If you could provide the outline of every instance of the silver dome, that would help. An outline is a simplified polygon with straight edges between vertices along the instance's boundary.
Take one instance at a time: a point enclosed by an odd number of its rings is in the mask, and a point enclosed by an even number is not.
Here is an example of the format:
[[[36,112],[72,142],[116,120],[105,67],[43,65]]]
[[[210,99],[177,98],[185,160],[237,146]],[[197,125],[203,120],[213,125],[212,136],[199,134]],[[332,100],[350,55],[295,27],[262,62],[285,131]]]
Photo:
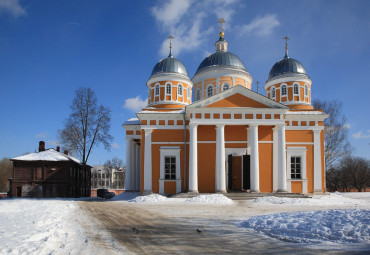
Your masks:
[[[275,63],[271,69],[269,75],[268,79],[270,79],[274,77],[282,74],[293,73],[302,74],[306,75],[306,71],[302,64],[297,60],[290,58],[286,55],[285,56],[282,60],[281,60]]]
[[[186,76],[189,77],[188,74],[187,70],[183,63],[179,60],[178,59],[173,57],[171,53],[167,58],[160,60],[155,66],[152,71],[151,76],[152,76],[159,73],[178,73]]]
[[[237,56],[230,52],[224,51],[217,51],[204,59],[199,66],[196,72],[197,73],[201,71],[202,69],[213,66],[229,66],[238,68],[243,70],[246,71],[246,68],[244,64]]]

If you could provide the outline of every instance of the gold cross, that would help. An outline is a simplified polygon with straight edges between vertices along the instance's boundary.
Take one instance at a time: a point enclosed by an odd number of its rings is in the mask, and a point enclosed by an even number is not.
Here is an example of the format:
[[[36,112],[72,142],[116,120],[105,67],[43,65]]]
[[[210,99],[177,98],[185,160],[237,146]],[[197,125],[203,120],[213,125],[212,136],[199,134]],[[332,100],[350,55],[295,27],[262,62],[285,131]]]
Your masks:
[[[220,27],[222,33],[223,31],[223,29],[222,24],[225,23],[225,21],[222,17],[218,19],[218,23],[220,23],[221,25],[221,29]]]
[[[288,50],[288,46],[287,42],[290,38],[289,39],[286,35],[283,39],[286,41],[285,44],[285,50]]]
[[[170,41],[170,47],[168,48],[172,49],[172,39],[174,39],[174,37],[170,35],[168,38]]]

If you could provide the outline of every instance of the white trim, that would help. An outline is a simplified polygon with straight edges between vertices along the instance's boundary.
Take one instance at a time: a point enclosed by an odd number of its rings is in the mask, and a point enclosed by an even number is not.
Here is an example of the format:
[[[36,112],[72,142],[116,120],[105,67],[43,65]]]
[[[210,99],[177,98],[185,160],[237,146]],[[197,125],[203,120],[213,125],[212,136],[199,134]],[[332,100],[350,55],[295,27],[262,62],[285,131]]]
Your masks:
[[[307,189],[307,181],[308,183],[307,176],[307,167],[306,156],[307,148],[305,147],[288,147],[286,148],[287,152],[287,175],[288,191],[291,192],[291,182],[294,181],[301,181],[302,183],[302,193],[305,194],[308,192]],[[291,179],[291,157],[301,157],[301,179]]]
[[[313,131],[314,139],[314,187],[314,192],[319,192],[319,193],[323,192],[322,187],[322,168],[321,149],[321,130],[315,130]]]
[[[207,85],[206,91],[207,95],[207,98],[212,97],[214,94],[215,96],[214,89],[214,85],[213,84],[209,84],[210,85]],[[208,94],[210,86],[212,89],[212,95],[209,95],[209,92]]]
[[[168,82],[165,83],[165,94],[166,96],[170,95],[171,97],[170,101],[171,100],[172,102],[172,83],[168,81]],[[170,93],[167,92],[167,88],[169,84],[170,86]]]
[[[159,75],[155,75],[155,76],[150,78],[147,82],[147,87],[151,86],[153,83],[157,83],[161,81],[176,81],[187,84],[192,87],[193,87],[193,82],[187,77],[183,75],[174,73],[168,73],[164,74],[162,73]]]
[[[182,179],[181,179],[180,158],[180,151],[181,151],[180,147],[176,146],[170,147],[168,146],[164,147],[164,146],[159,148],[160,152],[160,169],[159,190],[159,194],[165,194],[164,191],[164,183],[167,181],[176,181],[176,193],[180,193],[181,191],[181,183]],[[164,165],[165,167],[165,157],[168,156],[175,156],[176,158],[176,179],[174,180],[166,180],[165,177],[165,170]]]

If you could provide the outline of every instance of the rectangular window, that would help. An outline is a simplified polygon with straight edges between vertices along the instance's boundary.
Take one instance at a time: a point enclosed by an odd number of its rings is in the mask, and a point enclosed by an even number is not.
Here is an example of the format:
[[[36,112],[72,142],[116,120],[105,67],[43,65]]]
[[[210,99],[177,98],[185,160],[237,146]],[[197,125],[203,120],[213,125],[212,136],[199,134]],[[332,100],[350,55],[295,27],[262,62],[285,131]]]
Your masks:
[[[291,179],[301,179],[301,157],[291,157]]]
[[[168,180],[175,180],[176,178],[176,157],[172,156],[173,157],[167,156],[165,158],[165,179]]]

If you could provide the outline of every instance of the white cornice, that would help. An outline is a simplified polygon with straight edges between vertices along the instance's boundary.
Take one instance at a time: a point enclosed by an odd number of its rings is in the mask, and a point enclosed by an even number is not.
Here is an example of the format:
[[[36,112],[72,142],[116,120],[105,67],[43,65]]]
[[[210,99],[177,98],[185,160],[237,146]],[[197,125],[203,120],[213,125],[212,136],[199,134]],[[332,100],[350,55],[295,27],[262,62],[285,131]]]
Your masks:
[[[161,81],[176,81],[188,84],[189,85],[192,87],[193,85],[192,81],[187,77],[183,75],[174,73],[160,73],[156,75],[154,75],[146,82],[148,88],[150,84],[155,83]]]
[[[242,69],[236,69],[231,67],[223,66],[212,66],[212,68],[210,68],[194,75],[192,79],[193,83],[195,84],[199,81],[204,80],[208,78],[220,77],[227,76],[231,76],[236,78],[240,78],[246,80],[251,84],[253,80],[249,72],[241,70]]]
[[[211,104],[225,98],[238,93],[245,96],[245,97],[250,98],[267,106],[271,108],[289,109],[289,107],[268,98],[249,89],[239,85],[231,88],[225,91],[220,92],[217,94],[205,99],[201,100],[198,101],[192,104],[187,106],[186,109],[193,108],[201,108]]]
[[[265,91],[268,87],[269,87],[273,85],[295,81],[298,82],[304,82],[310,85],[312,84],[311,78],[310,80],[307,76],[301,76],[295,75],[297,76],[287,76],[279,78],[272,79],[268,80],[264,86]],[[291,85],[286,85],[289,86]]]

